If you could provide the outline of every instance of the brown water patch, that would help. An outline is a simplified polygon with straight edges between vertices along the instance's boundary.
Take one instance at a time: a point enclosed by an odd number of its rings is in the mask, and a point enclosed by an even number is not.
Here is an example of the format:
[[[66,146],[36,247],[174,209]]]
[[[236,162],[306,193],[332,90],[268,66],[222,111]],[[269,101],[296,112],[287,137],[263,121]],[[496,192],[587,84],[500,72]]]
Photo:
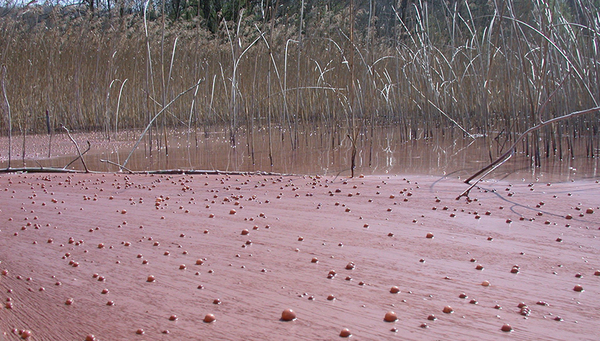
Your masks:
[[[333,138],[338,142],[332,144],[331,133],[317,128],[314,132],[302,132],[299,147],[293,150],[287,142],[275,140],[271,148],[273,165],[269,156],[268,135],[265,130],[258,130],[252,133],[252,145],[247,144],[248,139],[241,135],[234,149],[231,145],[226,131],[219,131],[197,134],[183,130],[169,132],[168,155],[165,148],[151,151],[146,140],[136,149],[126,167],[133,170],[181,169],[237,171],[259,171],[300,174],[350,175],[350,140]],[[490,162],[490,154],[495,157],[501,154],[501,148],[495,143],[490,151],[490,144],[486,138],[468,139],[446,135],[402,141],[394,128],[381,128],[375,133],[373,145],[358,145],[356,174],[421,174],[440,175],[451,174],[465,178]],[[575,139],[572,145],[582,153],[574,153],[575,157],[550,155],[541,158],[541,167],[532,167],[532,160],[522,154],[518,154],[492,174],[492,178],[543,179],[548,182],[598,177],[599,158],[587,158],[585,152],[587,147],[585,139]],[[78,153],[66,134],[53,135],[51,149],[49,145],[50,139],[47,135],[33,135],[25,137],[25,158],[23,159],[22,137],[14,136],[13,143],[12,167],[28,166],[33,167],[44,166],[63,167],[75,159]],[[90,140],[92,147],[85,157],[89,169],[101,171],[118,171],[117,167],[101,160],[122,164],[128,156],[140,132],[136,131],[124,131],[117,138],[107,139],[98,133],[84,133],[72,134],[81,145]],[[0,137],[0,167],[7,167],[8,138]],[[81,161],[71,163],[70,168],[83,169]]]

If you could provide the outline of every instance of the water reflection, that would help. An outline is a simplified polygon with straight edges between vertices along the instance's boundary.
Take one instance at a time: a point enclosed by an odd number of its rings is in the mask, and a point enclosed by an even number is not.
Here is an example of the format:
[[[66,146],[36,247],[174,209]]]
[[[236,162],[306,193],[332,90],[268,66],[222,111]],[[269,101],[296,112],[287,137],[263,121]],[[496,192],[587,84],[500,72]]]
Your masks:
[[[231,146],[228,132],[221,130],[207,132],[171,131],[168,135],[168,156],[164,147],[157,149],[155,140],[152,152],[147,138],[134,152],[126,165],[128,169],[140,171],[167,169],[239,171],[259,171],[283,173],[335,175],[350,175],[351,142],[345,134],[332,132],[317,127],[310,131],[299,132],[297,148],[292,150],[289,131],[277,129],[258,129],[249,134],[238,134],[236,147]],[[372,133],[359,136],[356,163],[356,174],[417,174],[442,175],[449,174],[465,178],[484,166],[501,153],[500,148],[484,138],[466,139],[448,134],[439,134],[432,138],[403,141],[400,128],[380,128]],[[557,157],[542,158],[542,167],[532,167],[531,160],[519,153],[489,177],[498,178],[508,177],[532,179],[539,178],[549,181],[565,180],[598,177],[598,159],[579,156],[561,161]],[[102,171],[117,171],[118,167],[99,160],[105,159],[120,165],[126,160],[138,135],[131,131],[109,141],[101,138],[92,144],[93,148],[85,157],[88,169]],[[75,151],[67,148],[61,156],[46,158],[38,154],[35,161],[25,159],[27,166],[44,166],[63,167],[77,155]],[[576,150],[585,150],[582,142],[580,138],[575,143]],[[20,167],[22,162],[13,158],[12,167]],[[74,162],[71,167],[82,170],[81,162]],[[0,165],[5,168],[7,163],[4,158]]]

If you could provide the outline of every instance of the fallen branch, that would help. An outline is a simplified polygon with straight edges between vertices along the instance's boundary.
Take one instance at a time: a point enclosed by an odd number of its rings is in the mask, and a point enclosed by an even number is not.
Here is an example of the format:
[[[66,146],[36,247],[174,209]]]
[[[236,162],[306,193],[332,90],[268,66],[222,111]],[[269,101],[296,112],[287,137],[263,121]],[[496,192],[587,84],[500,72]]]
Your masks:
[[[78,156],[81,160],[85,171],[87,173],[89,173],[89,171],[85,163],[84,159],[77,143],[73,138],[70,133],[70,132],[65,126],[61,124],[61,126],[66,132],[71,141],[73,142],[76,148],[78,155]],[[65,168],[73,162],[70,163],[63,168]],[[77,160],[76,158],[74,161]],[[88,143],[89,145],[89,140]]]
[[[39,168],[35,167],[26,167],[16,168],[4,169],[0,169],[0,173],[84,173],[84,171],[72,169],[58,168],[50,167],[46,167],[40,166]],[[95,173],[94,171],[90,173]]]
[[[517,145],[530,133],[538,130],[548,125],[567,119],[595,112],[600,111],[600,106],[596,106],[585,110],[573,112],[562,116],[556,117],[546,121],[544,121],[537,125],[528,129],[522,134],[517,139],[506,152],[494,161],[474,174],[463,182],[469,184],[475,178],[482,174],[483,174],[479,179],[457,197],[457,200],[464,196],[468,196],[470,190],[476,186],[480,181],[494,170],[502,165],[514,155]]]
[[[245,176],[247,175],[270,176],[296,176],[296,174],[255,171],[256,172],[233,171],[207,170],[196,170],[174,169],[169,169],[165,170],[139,171],[130,171],[132,175],[149,175],[153,174],[162,175],[221,175],[241,175]],[[19,168],[0,169],[0,173],[70,173],[75,173],[114,174],[113,172],[86,171],[71,169],[48,167],[49,168],[41,167],[23,167]]]
[[[124,166],[112,161],[103,159],[100,159],[101,162],[108,163],[119,167],[120,171],[124,169],[125,170],[132,174],[135,172],[133,171],[128,168],[124,167]]]

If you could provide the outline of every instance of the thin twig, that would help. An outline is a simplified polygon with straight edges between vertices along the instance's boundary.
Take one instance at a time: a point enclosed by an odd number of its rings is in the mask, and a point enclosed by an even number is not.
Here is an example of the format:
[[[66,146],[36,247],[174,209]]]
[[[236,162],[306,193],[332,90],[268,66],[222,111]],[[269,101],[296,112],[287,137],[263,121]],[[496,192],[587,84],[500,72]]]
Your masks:
[[[100,159],[101,162],[108,163],[119,167],[121,171],[123,169],[125,170],[131,174],[132,174],[135,172],[131,170],[130,169],[123,166],[115,162],[108,160],[104,159]]]
[[[6,65],[2,65],[2,86],[3,96],[6,103],[8,114],[8,138],[9,142],[8,151],[8,162],[7,169],[11,169],[12,141],[12,120],[10,106],[6,92],[5,84],[5,80],[7,69]]]

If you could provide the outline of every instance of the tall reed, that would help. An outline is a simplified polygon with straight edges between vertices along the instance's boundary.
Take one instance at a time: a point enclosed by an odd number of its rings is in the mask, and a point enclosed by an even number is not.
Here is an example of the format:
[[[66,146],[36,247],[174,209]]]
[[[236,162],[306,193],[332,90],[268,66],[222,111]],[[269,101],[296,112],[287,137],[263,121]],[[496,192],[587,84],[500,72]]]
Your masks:
[[[46,127],[44,112],[48,110],[53,127],[62,123],[74,130],[103,130],[109,137],[121,129],[145,129],[159,111],[162,115],[157,133],[166,138],[165,127],[185,128],[200,127],[206,131],[227,127],[232,143],[237,144],[236,133],[268,128],[270,143],[284,143],[291,149],[300,148],[303,140],[321,128],[332,132],[325,143],[335,149],[349,142],[355,150],[367,146],[372,155],[374,136],[380,127],[397,127],[397,142],[448,134],[457,138],[485,138],[489,147],[490,160],[503,152],[520,133],[544,120],[597,106],[600,99],[600,22],[588,13],[599,13],[596,2],[589,0],[578,1],[575,13],[564,2],[522,1],[505,0],[471,6],[468,2],[435,5],[419,0],[404,8],[394,7],[390,21],[384,25],[375,3],[346,8],[321,5],[288,14],[272,8],[268,17],[252,7],[239,14],[236,22],[222,21],[215,34],[201,28],[203,22],[197,18],[172,22],[163,15],[157,20],[149,17],[151,2],[146,2],[142,12],[115,17],[92,15],[76,7],[32,7],[8,11],[1,17],[0,64],[6,65],[6,98],[10,103],[14,122],[0,121],[2,134],[31,114],[30,131],[43,132]],[[577,153],[571,150],[571,139],[587,138],[586,155],[596,156],[599,143],[599,114],[589,114],[546,126],[524,140],[519,148],[538,166],[543,157],[565,158]],[[153,137],[153,124],[148,129],[148,144],[167,147],[159,136]],[[194,90],[183,94],[165,110],[170,100],[200,80],[205,79]],[[163,56],[166,46],[172,46],[170,61]],[[245,142],[251,155],[253,141],[250,135]],[[385,26],[388,34],[376,33]]]

